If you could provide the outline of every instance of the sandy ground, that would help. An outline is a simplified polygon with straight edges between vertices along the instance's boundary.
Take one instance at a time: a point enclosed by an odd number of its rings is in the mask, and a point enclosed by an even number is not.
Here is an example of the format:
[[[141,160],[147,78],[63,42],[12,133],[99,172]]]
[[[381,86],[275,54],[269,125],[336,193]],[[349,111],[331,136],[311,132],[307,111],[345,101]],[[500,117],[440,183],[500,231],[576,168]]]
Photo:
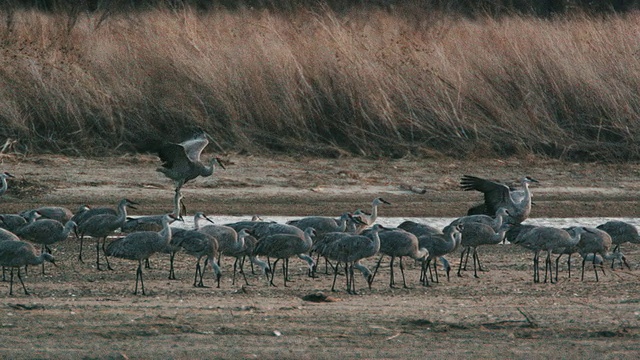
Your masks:
[[[330,292],[332,277],[321,272],[317,278],[306,277],[305,262],[291,259],[291,284],[284,288],[281,271],[276,272],[275,287],[267,286],[265,278],[246,269],[249,286],[240,277],[232,284],[232,258],[222,258],[223,279],[220,288],[193,288],[194,259],[185,254],[178,255],[176,266],[178,280],[168,280],[168,255],[153,256],[151,269],[144,270],[146,296],[133,295],[136,263],[112,258],[113,271],[96,271],[94,242],[90,239],[85,248],[85,263],[78,262],[79,242],[73,237],[53,248],[58,267],[48,265],[44,276],[33,266],[24,280],[32,295],[24,295],[18,283],[10,297],[6,281],[0,289],[1,358],[243,358],[290,359],[471,357],[476,358],[637,358],[640,353],[640,320],[639,245],[622,246],[632,269],[609,271],[596,283],[592,268],[587,268],[584,281],[580,281],[580,262],[573,258],[571,279],[563,263],[558,284],[533,284],[531,253],[513,245],[490,246],[479,250],[484,270],[476,280],[470,270],[457,277],[459,251],[448,257],[455,269],[448,282],[440,269],[440,282],[426,288],[418,283],[419,271],[413,260],[404,259],[408,288],[389,288],[389,259],[385,259],[370,291],[360,275],[355,279],[360,295],[346,294],[343,275],[338,276],[337,292]],[[381,216],[459,216],[482,198],[479,193],[459,191],[458,182],[463,173],[513,182],[522,175],[531,175],[541,182],[534,186],[534,217],[637,217],[640,169],[639,165],[575,164],[536,159],[461,161],[447,159],[382,161],[352,158],[328,159],[227,155],[228,169],[186,185],[183,191],[190,214],[197,211],[221,215],[337,215],[346,210],[367,209],[373,197],[381,196],[394,204],[380,209]],[[133,214],[154,214],[171,210],[172,184],[156,171],[157,158],[139,155],[99,159],[3,156],[1,169],[15,175],[0,202],[4,214],[44,205],[64,206],[74,210],[81,204],[112,206],[125,196],[142,204]],[[336,301],[315,303],[301,298],[321,291]],[[206,285],[215,285],[210,271],[205,278]],[[363,262],[372,269],[377,257]]]

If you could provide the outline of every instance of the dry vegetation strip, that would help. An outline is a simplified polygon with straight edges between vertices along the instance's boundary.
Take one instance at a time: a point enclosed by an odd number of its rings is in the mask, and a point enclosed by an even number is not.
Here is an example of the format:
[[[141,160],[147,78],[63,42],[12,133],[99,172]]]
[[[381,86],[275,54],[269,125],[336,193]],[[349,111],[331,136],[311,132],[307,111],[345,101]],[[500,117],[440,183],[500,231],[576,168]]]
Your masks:
[[[220,10],[200,14],[188,8],[178,11],[160,10],[108,15],[104,13],[48,14],[30,10],[3,11],[0,27],[1,54],[0,59],[0,138],[17,139],[16,150],[73,154],[102,154],[107,150],[147,150],[169,134],[177,138],[182,129],[200,125],[216,136],[219,150],[245,150],[303,151],[328,155],[344,153],[383,156],[423,155],[435,152],[455,156],[538,153],[575,159],[631,160],[640,158],[637,136],[640,107],[639,13],[598,17],[569,16],[548,20],[524,17],[466,20],[410,8],[393,11],[359,9],[337,13],[327,8],[276,13],[265,10]]]

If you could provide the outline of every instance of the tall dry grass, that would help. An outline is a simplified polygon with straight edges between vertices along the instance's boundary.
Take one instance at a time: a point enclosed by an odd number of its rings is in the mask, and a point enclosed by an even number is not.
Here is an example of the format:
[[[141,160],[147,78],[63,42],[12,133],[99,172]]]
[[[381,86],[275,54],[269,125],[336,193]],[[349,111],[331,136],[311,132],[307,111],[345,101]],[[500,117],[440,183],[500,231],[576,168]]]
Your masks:
[[[222,10],[199,14],[186,8],[179,11],[157,10],[105,16],[101,14],[45,14],[27,10],[0,14],[5,21],[0,27],[0,138],[18,139],[20,151],[96,155],[117,151],[150,150],[164,139],[177,140],[198,125],[215,137],[217,150],[292,151],[334,156],[345,153],[370,156],[443,155],[452,156],[504,156],[534,153],[569,159],[619,161],[640,159],[640,100],[640,15],[634,13],[601,17],[576,16],[546,20],[524,17],[466,20],[415,9],[390,11],[362,9],[336,13],[328,9],[275,13],[264,10]]]

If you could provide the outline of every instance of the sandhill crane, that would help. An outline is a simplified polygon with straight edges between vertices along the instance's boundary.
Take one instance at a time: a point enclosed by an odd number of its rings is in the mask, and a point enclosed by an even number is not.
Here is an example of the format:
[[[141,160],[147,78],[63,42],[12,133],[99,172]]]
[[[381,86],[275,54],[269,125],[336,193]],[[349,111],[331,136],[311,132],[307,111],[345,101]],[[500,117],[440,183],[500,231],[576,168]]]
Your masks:
[[[332,217],[312,216],[288,221],[286,224],[295,226],[302,230],[312,226],[316,231],[317,236],[320,236],[325,233],[332,232],[344,232],[346,229],[347,223],[351,216],[351,214],[347,212],[342,214],[338,219]]]
[[[442,234],[441,230],[430,225],[416,222],[410,220],[406,220],[399,224],[398,228],[405,230],[417,236],[418,237],[427,235]]]
[[[119,203],[117,209],[117,215],[109,213],[104,213],[92,216],[85,219],[81,219],[77,229],[81,239],[81,251],[82,249],[82,239],[86,236],[96,238],[96,254],[97,252],[96,265],[97,269],[101,271],[100,264],[100,238],[103,238],[103,252],[104,250],[104,243],[107,237],[122,226],[126,220],[127,212],[127,207],[134,209],[136,209],[134,205],[139,205],[137,203],[127,199],[122,199]],[[105,257],[108,270],[112,270],[107,258]]]
[[[79,207],[71,218],[70,220],[75,222],[78,226],[75,230],[76,237],[80,239],[80,249],[78,259],[81,262],[83,262],[82,256],[83,246],[83,236],[79,235],[78,228],[83,222],[91,217],[98,215],[107,214],[117,216],[117,210],[109,207],[102,207],[92,208],[85,204]]]
[[[437,266],[436,259],[455,251],[461,242],[461,229],[465,226],[462,224],[457,224],[459,225],[445,227],[443,233],[425,234],[418,237],[419,247],[428,250],[428,255],[426,259],[422,264],[421,275],[421,280],[424,286],[428,286],[429,284],[426,273],[426,271],[433,260],[434,266],[434,270],[437,280]],[[450,266],[447,270],[447,278],[449,278]]]
[[[379,251],[381,246],[381,240],[379,236],[379,232],[385,229],[382,225],[376,224],[370,230],[369,236],[351,234],[347,234],[330,243],[322,250],[324,255],[330,259],[335,260],[337,263],[334,269],[334,277],[331,291],[334,291],[339,265],[338,263],[345,263],[345,274],[348,293],[356,294],[354,273],[353,268],[355,267],[361,270],[366,277],[370,289],[373,280],[373,276],[370,272],[366,274],[359,264],[360,260],[376,255]]]
[[[592,261],[596,279],[598,281],[598,277],[595,258],[598,253],[605,259],[610,257],[609,251],[612,244],[612,237],[605,231],[600,229],[588,227],[575,227],[576,231],[582,231],[586,232],[577,244],[578,251],[581,255],[583,257],[581,273],[581,280],[584,280],[584,266],[587,258],[587,254],[593,254],[593,261]],[[602,267],[603,275],[604,273],[604,267]]]
[[[193,242],[202,238],[207,239],[209,235],[197,231],[197,229],[201,220],[205,220],[212,223],[214,222],[202,212],[195,212],[193,219],[196,230],[190,230],[181,228],[172,228],[172,238],[170,243],[161,251],[170,255],[170,267],[168,279],[175,280],[174,262],[176,253],[183,248],[179,245],[184,241],[185,238],[197,238]],[[180,218],[174,213],[173,213],[174,218]],[[139,230],[142,231],[155,231],[153,230]],[[216,241],[216,250],[217,248],[217,239]]]
[[[166,214],[163,218],[163,229],[159,232],[143,231],[131,233],[124,237],[113,241],[106,248],[105,255],[131,260],[138,260],[138,265],[136,275],[136,282],[134,294],[138,293],[138,281],[140,281],[142,294],[146,296],[144,287],[142,269],[142,261],[147,259],[152,255],[163,250],[170,242],[172,234],[169,224],[177,219],[171,214]]]
[[[583,234],[589,230],[581,227],[576,228],[573,236],[563,229],[545,226],[536,226],[525,232],[521,232],[512,242],[534,252],[534,256],[533,260],[534,264],[534,282],[539,282],[539,255],[541,251],[546,251],[547,255],[545,262],[545,277],[544,281],[546,284],[547,278],[547,269],[549,272],[550,280],[553,284],[553,278],[551,258],[551,254],[554,249],[559,249],[573,247],[578,244]]]
[[[15,234],[22,239],[41,245],[41,253],[50,252],[48,246],[67,239],[72,230],[77,226],[75,222],[69,220],[64,225],[57,220],[47,219],[43,219],[31,223],[17,230]],[[45,275],[44,263],[42,263],[42,274]]]
[[[188,254],[197,258],[193,287],[205,287],[203,281],[204,271],[200,265],[201,259],[205,257],[204,269],[208,264],[211,266],[212,270],[216,277],[217,286],[219,289],[220,285],[221,271],[218,263],[216,262],[215,257],[219,252],[219,247],[217,239],[213,236],[196,230],[191,230],[191,231],[179,233],[179,237],[176,245],[180,246]],[[191,236],[184,236],[182,235],[190,235]]]
[[[10,231],[2,228],[0,228],[0,242],[9,241],[21,241],[19,237]],[[2,266],[2,281],[6,281],[6,270],[4,266]]]
[[[218,259],[218,264],[221,265],[221,259],[222,255],[231,252],[235,253],[243,250],[244,242],[239,241],[238,232],[229,226],[213,224],[195,228],[198,231],[207,234],[216,238],[218,242],[218,251],[217,255]]]
[[[239,268],[245,278],[245,283],[247,283],[246,278],[243,267],[245,258],[249,257],[253,274],[255,274],[253,267],[254,264],[260,268],[263,275],[269,274],[271,270],[268,264],[260,259],[254,255],[254,250],[257,245],[258,241],[253,235],[249,235],[245,237],[245,246],[244,255],[240,261]],[[234,270],[236,267],[234,263]]]
[[[2,224],[0,227],[12,232],[14,232],[23,227],[33,222],[42,217],[40,213],[36,210],[32,210],[22,213],[25,215],[11,214],[4,214],[0,215],[0,221]]]
[[[270,270],[268,265],[263,261],[254,256],[253,255],[253,250],[258,240],[252,235],[248,235],[245,239],[244,255],[239,262],[240,263],[236,265],[237,259],[234,263],[234,270],[239,265],[241,273],[242,271],[246,283],[246,277],[243,268],[245,258],[249,256],[252,272],[254,274],[255,274],[253,265],[255,264],[259,266],[264,274],[267,274]],[[253,215],[251,220],[245,220],[232,223],[223,224],[232,228],[238,232],[244,229],[253,229],[256,224],[265,223],[259,215]],[[234,278],[233,283],[235,283],[235,270],[234,273]]]
[[[506,232],[511,225],[512,224],[503,224],[497,231],[491,226],[484,223],[472,222],[464,223],[460,245],[464,248],[461,253],[460,262],[457,274],[460,278],[462,267],[462,264],[466,252],[467,260],[472,248],[473,250],[473,256],[474,277],[478,279],[477,270],[483,271],[481,267],[479,258],[477,252],[477,248],[482,245],[496,245],[503,242]],[[467,261],[465,259],[465,271]]]
[[[356,210],[353,214],[353,216],[359,218],[362,222],[367,224],[359,226],[357,233],[361,232],[365,228],[373,225],[377,219],[378,215],[378,206],[384,204],[392,205],[391,203],[380,197],[376,197],[371,203],[372,207],[371,213],[368,213],[360,209]]]
[[[310,251],[313,243],[312,239],[316,231],[312,228],[305,229],[303,239],[296,235],[292,234],[285,234],[281,233],[270,235],[260,239],[254,250],[254,255],[261,255],[276,259],[271,268],[271,274],[270,285],[276,286],[273,282],[277,262],[281,259],[283,260],[283,268],[284,286],[287,286],[289,263],[289,258],[293,256],[301,257],[301,255],[306,254]]]
[[[387,228],[386,230],[378,233],[381,241],[380,250],[381,255],[373,272],[373,279],[377,273],[377,271],[384,256],[387,255],[391,257],[390,266],[390,279],[389,286],[393,288],[395,284],[393,266],[395,258],[399,257],[399,266],[401,271],[403,282],[403,287],[407,289],[402,258],[407,256],[417,260],[423,260],[428,254],[427,249],[419,248],[419,243],[418,239],[414,234],[398,228],[392,229]],[[366,236],[372,236],[372,232],[368,230],[362,233]]]
[[[4,173],[0,173],[0,180],[1,184],[0,189],[0,196],[4,195],[8,188],[7,178],[13,178],[15,177],[11,174],[7,172],[2,172]]]
[[[57,206],[42,206],[40,207],[23,211],[19,214],[27,218],[30,211],[37,211],[44,218],[49,219],[56,220],[64,224],[72,218],[73,214],[68,208]]]
[[[0,265],[4,267],[11,267],[10,284],[10,295],[12,295],[13,277],[14,267],[18,271],[17,275],[23,287],[25,295],[29,295],[20,274],[20,267],[28,265],[38,265],[46,261],[48,261],[55,265],[54,257],[50,254],[46,253],[41,253],[40,255],[36,255],[36,250],[31,243],[21,241],[2,241],[0,244]]]
[[[255,263],[256,261],[255,257],[252,254],[253,250],[257,244],[257,240],[252,236],[248,233],[247,229],[241,229],[237,234],[237,239],[236,243],[231,246],[227,246],[224,250],[224,255],[229,256],[234,258],[233,271],[233,275],[232,284],[235,284],[235,278],[239,263],[246,285],[248,282],[244,273],[242,266],[241,259],[246,255],[248,250],[246,244],[246,238],[252,238],[252,240],[256,240],[256,244],[252,242],[251,246],[252,248],[250,257]],[[261,262],[257,261],[258,265]]]
[[[122,233],[131,233],[137,231],[160,231],[162,227],[162,219],[164,215],[146,215],[148,216],[127,217],[127,219],[121,228]],[[173,214],[177,219],[183,220],[184,209],[182,205],[182,194],[176,193],[174,197],[174,207]]]
[[[473,176],[464,175],[461,180],[461,188],[466,191],[476,190],[484,193],[484,214],[492,216],[502,207],[506,208],[509,213],[509,216],[506,221],[513,224],[519,224],[528,218],[531,210],[531,193],[529,189],[529,184],[538,181],[528,176],[519,179],[523,190],[511,190],[507,185],[488,180]]]
[[[251,220],[244,220],[225,224],[223,225],[231,227],[238,232],[243,229],[248,229],[253,228],[256,224],[260,223],[264,223],[263,219],[259,216],[257,215],[253,215]]]
[[[162,146],[158,153],[163,165],[156,170],[160,172],[175,182],[175,192],[179,193],[183,185],[199,176],[206,177],[211,176],[215,169],[216,164],[223,168],[225,168],[220,159],[216,157],[210,160],[209,166],[203,163],[200,157],[202,152],[209,142],[207,138],[209,136],[204,131],[200,130],[194,137],[180,143],[168,143]]]
[[[612,238],[613,253],[620,253],[620,245],[628,242],[637,244],[640,243],[640,236],[636,227],[629,223],[622,221],[612,220],[597,226],[596,228],[606,231]],[[626,265],[630,270],[630,267],[623,254],[619,256],[614,256],[611,266],[613,270],[615,263],[615,259],[620,260],[620,265],[622,269]]]
[[[17,214],[0,214],[0,227],[9,231],[14,231],[23,226],[27,224],[27,219],[21,215]]]

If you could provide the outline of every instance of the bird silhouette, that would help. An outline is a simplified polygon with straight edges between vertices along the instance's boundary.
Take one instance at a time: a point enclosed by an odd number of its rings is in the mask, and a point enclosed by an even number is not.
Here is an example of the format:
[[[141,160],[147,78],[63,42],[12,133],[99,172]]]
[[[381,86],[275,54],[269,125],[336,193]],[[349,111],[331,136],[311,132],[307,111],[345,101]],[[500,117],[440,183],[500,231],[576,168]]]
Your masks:
[[[163,250],[171,242],[172,233],[169,224],[177,219],[172,214],[166,214],[163,218],[163,229],[159,232],[146,231],[134,232],[112,242],[106,248],[105,255],[119,258],[138,261],[138,266],[136,272],[136,281],[134,294],[138,294],[138,282],[140,282],[142,294],[146,295],[144,286],[142,270],[142,261],[147,259],[152,255]]]
[[[10,279],[10,295],[13,295],[12,289],[13,285],[14,269],[17,269],[17,276],[21,283],[22,284],[25,295],[30,295],[25,285],[20,274],[20,267],[28,265],[38,265],[46,261],[50,262],[55,265],[54,257],[50,254],[46,253],[36,254],[36,250],[31,243],[21,241],[2,241],[0,244],[0,266],[11,268]]]
[[[211,176],[214,172],[216,164],[225,169],[219,157],[212,158],[208,165],[201,160],[201,154],[209,142],[207,138],[209,136],[201,129],[197,134],[189,139],[179,143],[167,143],[160,148],[158,154],[162,162],[162,166],[156,170],[162,173],[167,177],[174,181],[176,193],[180,193],[182,186],[188,182],[200,176],[205,177]]]
[[[531,210],[531,193],[528,187],[530,183],[538,181],[528,176],[523,177],[519,180],[523,190],[512,190],[507,185],[477,177],[468,175],[464,175],[460,183],[462,190],[469,191],[475,190],[484,193],[484,206],[480,209],[481,213],[492,216],[503,206],[509,213],[507,222],[514,224],[519,224],[528,218]],[[469,215],[476,213],[476,210],[469,210]]]

